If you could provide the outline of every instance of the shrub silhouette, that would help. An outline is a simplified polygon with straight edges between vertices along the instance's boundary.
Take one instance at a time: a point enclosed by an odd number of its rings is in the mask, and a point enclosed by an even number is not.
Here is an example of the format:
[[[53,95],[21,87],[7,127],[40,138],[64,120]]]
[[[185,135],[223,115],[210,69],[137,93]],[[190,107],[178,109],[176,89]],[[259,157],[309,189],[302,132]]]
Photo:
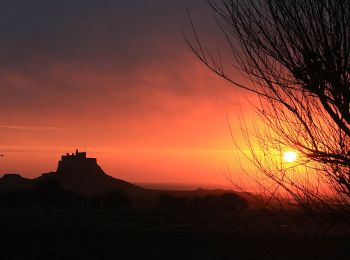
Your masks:
[[[177,197],[173,195],[167,194],[161,194],[158,199],[158,205],[160,208],[169,209],[184,209],[188,206],[188,202],[187,198],[183,197]]]
[[[73,191],[68,190],[63,188],[57,180],[53,179],[47,179],[39,182],[35,184],[32,190],[32,203],[45,207],[53,207],[53,206],[62,208],[73,207],[81,206],[86,203],[86,197]]]
[[[106,192],[95,195],[90,198],[92,202],[92,206],[95,208],[118,209],[127,208],[127,207],[131,206],[132,202],[130,198],[125,195],[121,190],[114,190]]]
[[[27,205],[31,204],[32,200],[32,194],[30,190],[16,190],[12,191],[4,191],[0,193],[0,204],[1,208],[15,207],[20,206]]]
[[[237,194],[231,193],[225,193],[219,196],[206,196],[205,199],[206,205],[209,209],[219,211],[230,212],[228,211],[234,212],[238,212],[243,210],[247,208],[248,206],[247,202],[239,196]]]
[[[244,210],[248,207],[248,203],[242,198],[238,195],[234,193],[226,193],[219,195],[211,195],[201,196],[185,197],[181,196],[177,197],[173,195],[167,194],[161,194],[158,199],[157,209],[162,210],[169,211],[173,212],[176,211],[181,212],[210,214],[211,213],[225,213],[223,214],[231,213],[235,214]]]

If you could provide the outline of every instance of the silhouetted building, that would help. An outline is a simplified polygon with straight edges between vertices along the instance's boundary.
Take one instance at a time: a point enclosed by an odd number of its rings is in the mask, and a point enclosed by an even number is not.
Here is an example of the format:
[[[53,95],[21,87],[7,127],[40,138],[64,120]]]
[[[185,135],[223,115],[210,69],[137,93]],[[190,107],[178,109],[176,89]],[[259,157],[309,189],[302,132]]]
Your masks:
[[[80,152],[79,153],[78,148],[75,153],[63,155],[58,163],[57,174],[68,176],[69,175],[82,175],[80,174],[88,175],[105,174],[102,169],[98,166],[96,158],[90,158],[86,157],[86,152]]]
[[[74,161],[79,160],[85,160],[94,161],[96,164],[96,158],[87,158],[86,156],[86,152],[79,152],[77,148],[76,151],[76,152],[71,154],[67,153],[66,155],[62,155],[61,157],[61,161],[60,162]]]

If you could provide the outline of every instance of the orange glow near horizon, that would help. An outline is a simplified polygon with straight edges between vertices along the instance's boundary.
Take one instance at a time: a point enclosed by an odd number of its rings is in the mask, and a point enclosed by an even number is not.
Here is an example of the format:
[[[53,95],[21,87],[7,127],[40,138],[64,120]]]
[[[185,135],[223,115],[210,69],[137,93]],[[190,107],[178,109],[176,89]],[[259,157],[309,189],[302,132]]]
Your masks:
[[[255,120],[251,107],[246,100],[247,93],[234,87],[208,70],[193,54],[178,31],[182,28],[190,30],[185,1],[168,1],[166,10],[156,3],[139,3],[153,8],[136,10],[131,3],[115,1],[115,6],[96,19],[85,19],[92,14],[78,16],[56,15],[57,23],[36,23],[47,19],[38,19],[37,16],[46,16],[45,12],[37,13],[32,21],[33,33],[29,40],[27,27],[23,32],[16,30],[23,27],[22,18],[11,21],[16,25],[11,31],[18,32],[1,45],[3,49],[0,96],[0,154],[5,154],[0,159],[0,175],[6,173],[17,173],[30,178],[37,177],[43,173],[56,170],[57,162],[63,153],[86,149],[88,156],[95,157],[107,174],[132,182],[145,182],[206,183],[230,185],[223,173],[229,165],[234,175],[238,170],[235,159],[238,153],[232,149],[232,138],[227,120],[227,114],[232,122],[231,128],[236,142],[240,141],[239,112],[241,107],[247,121]],[[207,32],[202,36],[211,43],[220,31],[215,22],[200,19]],[[199,9],[193,18],[207,18],[205,9]],[[238,83],[244,80],[238,73],[233,76]],[[68,29],[66,21],[58,22],[70,16]],[[132,12],[141,13],[130,20]],[[13,19],[16,12],[8,18]],[[71,14],[70,7],[67,12]]]
[[[82,68],[67,67],[53,70],[52,78],[57,79],[64,77],[78,85],[98,84],[95,87],[104,89],[103,97],[83,92],[76,97],[70,96],[55,97],[59,105],[64,97],[70,106],[43,104],[42,109],[14,109],[5,111],[0,129],[2,140],[0,152],[6,155],[0,159],[0,175],[6,173],[19,173],[25,177],[34,178],[45,172],[55,171],[59,157],[67,152],[74,152],[76,148],[87,151],[89,157],[95,157],[107,174],[132,182],[169,183],[193,183],[231,186],[222,170],[229,165],[234,173],[240,168],[235,166],[236,151],[232,151],[232,141],[226,115],[233,121],[231,128],[239,137],[239,126],[236,122],[238,106],[247,102],[239,90],[230,88],[228,84],[210,73],[195,59],[188,59],[187,68],[169,63],[169,69],[157,67],[140,70],[139,77],[134,80],[135,89],[132,93],[124,92],[122,98],[114,88],[115,84],[127,84],[128,76],[101,73],[102,74]],[[174,93],[171,89],[173,79],[172,70],[179,72],[185,93]],[[30,79],[11,75],[6,78],[9,84],[15,82],[19,88],[35,83]],[[246,110],[245,114],[249,120],[252,114],[252,110]],[[119,103],[126,99],[131,99],[123,105]],[[157,71],[151,78],[151,71]],[[152,87],[160,91],[153,92]]]

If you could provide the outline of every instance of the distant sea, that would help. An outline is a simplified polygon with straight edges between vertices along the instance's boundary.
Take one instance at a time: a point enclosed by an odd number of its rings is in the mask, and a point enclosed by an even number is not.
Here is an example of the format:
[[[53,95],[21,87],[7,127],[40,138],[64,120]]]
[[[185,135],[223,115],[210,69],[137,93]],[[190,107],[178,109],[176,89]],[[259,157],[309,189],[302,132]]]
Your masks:
[[[140,183],[135,183],[135,184],[145,188],[151,189],[164,190],[186,190],[205,189],[212,190],[217,189],[230,190],[234,188],[228,184],[229,185],[218,184],[220,185],[210,184],[201,184],[181,183],[143,183],[138,182]]]

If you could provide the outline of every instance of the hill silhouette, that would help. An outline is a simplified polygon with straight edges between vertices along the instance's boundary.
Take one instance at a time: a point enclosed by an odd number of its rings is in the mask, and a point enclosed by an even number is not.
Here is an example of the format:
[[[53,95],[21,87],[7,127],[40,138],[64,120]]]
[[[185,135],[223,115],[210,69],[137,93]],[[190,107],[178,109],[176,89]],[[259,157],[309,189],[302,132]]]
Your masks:
[[[96,158],[88,158],[85,152],[79,152],[77,149],[75,153],[63,155],[58,163],[57,171],[42,174],[40,177],[33,179],[28,179],[24,178],[18,174],[5,174],[0,180],[0,191],[7,191],[27,189],[33,188],[38,183],[47,183],[48,180],[54,180],[65,189],[74,191],[85,194],[89,194],[105,192],[113,190],[121,190],[127,193],[130,192],[141,191],[143,188],[120,179],[115,178],[106,174],[98,164]]]
[[[217,189],[213,190],[198,189],[194,190],[156,190],[144,188],[106,174],[98,164],[96,158],[91,158],[87,157],[85,152],[79,152],[77,149],[75,153],[62,155],[58,163],[57,170],[53,172],[44,173],[39,177],[32,179],[24,178],[18,174],[5,174],[0,180],[0,192],[5,204],[9,201],[10,204],[30,200],[34,203],[46,205],[47,204],[72,206],[80,204],[91,204],[108,207],[114,203],[118,206],[132,203],[134,207],[143,209],[162,206],[167,209],[161,199],[169,195],[176,205],[182,202],[181,211],[188,207],[193,208],[192,197],[201,197],[216,196],[214,204],[220,203],[219,201],[221,196],[228,192],[232,194],[232,191],[222,190]],[[233,202],[238,203],[235,199],[230,198]],[[244,193],[239,195],[245,199]],[[46,198],[50,198],[49,202]]]
[[[2,178],[0,178],[0,191],[12,191],[26,189],[31,188],[34,182],[35,181],[30,179],[24,178],[18,174],[4,174]]]

